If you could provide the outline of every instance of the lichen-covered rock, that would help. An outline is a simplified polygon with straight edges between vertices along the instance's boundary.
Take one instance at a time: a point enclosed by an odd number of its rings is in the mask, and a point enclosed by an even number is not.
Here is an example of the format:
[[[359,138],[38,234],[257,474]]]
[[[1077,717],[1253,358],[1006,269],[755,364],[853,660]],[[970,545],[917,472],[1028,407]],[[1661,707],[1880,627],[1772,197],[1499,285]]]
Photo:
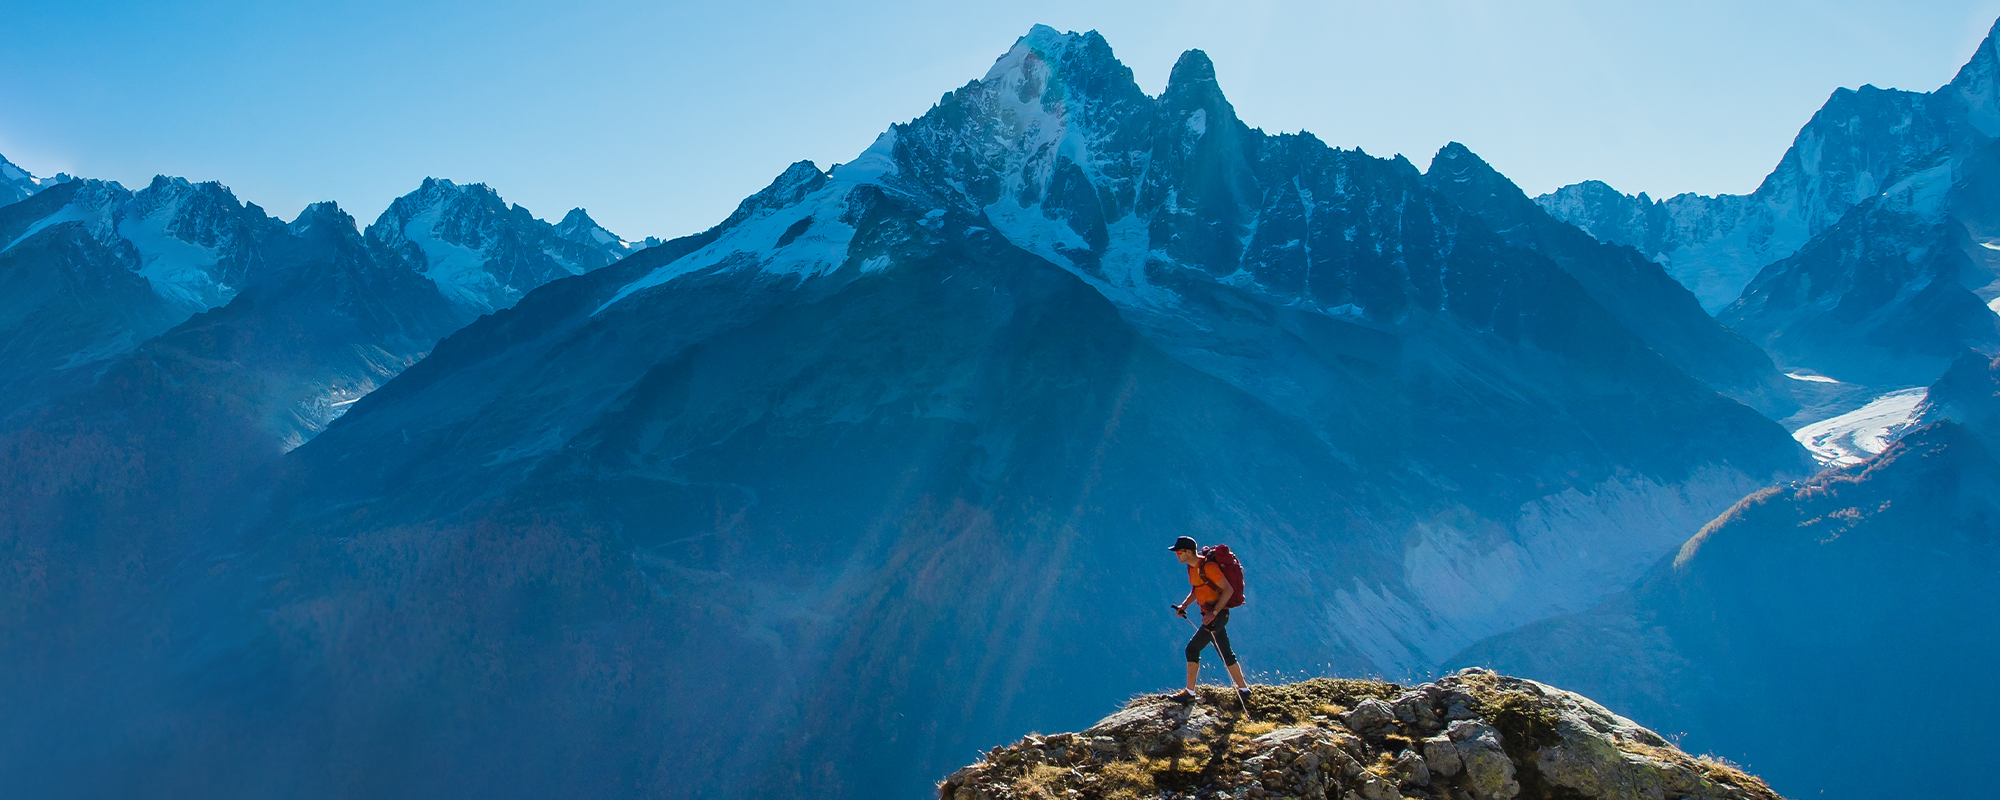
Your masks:
[[[1396,771],[1404,785],[1427,786],[1430,781],[1430,771],[1424,758],[1409,750],[1405,750],[1397,756],[1395,764]]]
[[[1462,761],[1457,745],[1447,737],[1441,735],[1425,739],[1422,743],[1424,756],[1427,764],[1434,773],[1447,778],[1457,775],[1462,769]]]
[[[1426,683],[1398,696],[1392,704],[1397,720],[1416,731],[1428,732],[1439,729],[1443,723],[1438,706],[1442,693],[1434,683]]]
[[[1344,717],[1347,727],[1357,732],[1371,731],[1396,720],[1394,708],[1381,700],[1372,698],[1363,701]]]
[[[1336,800],[1521,800],[1558,797],[1570,800],[1781,800],[1759,780],[1725,764],[1689,757],[1657,735],[1581,696],[1541,684],[1469,669],[1411,689],[1372,681],[1322,679],[1253,689],[1251,717],[1241,714],[1232,691],[1209,688],[1193,703],[1176,703],[1162,696],[1143,696],[1081,733],[1033,736],[993,750],[982,762],[955,771],[938,786],[946,800],[1100,800],[1169,797]]]

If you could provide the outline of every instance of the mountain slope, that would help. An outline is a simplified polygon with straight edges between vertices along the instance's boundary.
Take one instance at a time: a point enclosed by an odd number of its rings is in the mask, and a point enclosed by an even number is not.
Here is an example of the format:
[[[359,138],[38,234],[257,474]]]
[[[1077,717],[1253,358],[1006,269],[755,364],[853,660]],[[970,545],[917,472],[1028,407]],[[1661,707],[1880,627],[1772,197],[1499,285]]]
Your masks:
[[[372,263],[350,218],[329,203],[310,207],[264,249],[268,266],[225,306],[200,314],[109,363],[92,383],[10,418],[0,435],[0,550],[10,571],[36,577],[10,587],[7,627],[21,637],[88,635],[124,603],[150,594],[192,541],[227,540],[244,505],[265,485],[280,456],[327,424],[342,396],[357,397],[415,360],[458,322],[439,294],[418,276]],[[5,652],[18,655],[35,649],[11,640]]]
[[[1150,685],[1184,634],[1157,604],[1185,591],[1162,546],[1178,532],[1236,544],[1258,577],[1238,629],[1253,668],[1423,672],[1478,636],[1587,604],[1617,588],[1748,488],[1803,469],[1804,454],[1777,425],[1672,367],[1548,257],[1509,244],[1402,161],[1331,149],[1309,136],[1268,136],[1237,121],[1200,52],[1184,55],[1160,98],[1146,97],[1100,37],[1036,28],[979,79],[829,173],[797,163],[715,229],[546,286],[461,330],[285,459],[285,472],[240,537],[203,544],[164,585],[172,600],[128,623],[171,631],[140,665],[105,669],[116,696],[96,699],[83,678],[37,708],[99,721],[19,752],[46,781],[169,795],[674,794],[693,796],[916,794],[968,749],[1072,712],[1078,699]],[[302,776],[303,761],[341,765]]]
[[[289,224],[266,219],[255,227],[254,262],[224,305],[195,315],[62,386],[37,386],[41,397],[0,424],[0,571],[25,578],[7,585],[0,607],[0,660],[7,663],[0,703],[19,715],[70,719],[78,733],[146,729],[152,696],[127,694],[149,677],[171,672],[164,643],[207,636],[205,625],[155,613],[175,580],[195,579],[245,545],[244,526],[280,473],[284,453],[316,435],[356,401],[421,358],[442,338],[471,318],[415,267],[398,259],[384,261],[352,218],[329,202],[310,206]],[[45,795],[89,795],[97,784],[10,757],[0,761],[0,774],[55,779],[25,791]],[[86,263],[134,297],[161,300],[127,259]],[[55,241],[76,249],[97,242],[83,221],[58,222],[29,242]],[[34,733],[27,727],[7,726],[12,753],[75,744],[60,737],[12,741]],[[63,263],[22,246],[18,274],[41,275]],[[71,202],[63,185],[4,211]],[[572,231],[587,237],[603,232],[577,211]],[[77,306],[101,313],[118,305],[95,296]],[[172,793],[182,788],[127,786],[115,792]],[[92,712],[119,716],[94,727],[79,721]],[[514,208],[528,226],[550,227]]]
[[[6,319],[0,331],[0,416],[88,381],[103,364],[200,311],[228,301],[260,269],[268,243],[282,236],[281,225],[253,204],[241,204],[221,185],[158,176],[147,188],[132,193],[115,183],[87,180],[59,184],[23,202],[0,208],[0,279],[6,283]]]
[[[1961,224],[1946,211],[1954,194],[1953,163],[1941,160],[1910,171],[1876,197],[1854,208],[1792,256],[1767,267],[1718,318],[1764,345],[1788,367],[1809,369],[1844,381],[1883,385],[1921,385],[1934,379],[1967,346],[2000,353],[2000,318],[1974,291],[1993,282],[1994,275],[1966,254],[1974,248]]]
[[[1493,665],[1543,680],[1562,681],[1622,706],[1645,724],[1687,732],[1686,743],[1753,765],[1783,792],[1843,797],[1984,792],[1984,777],[1959,771],[1884,769],[1924,758],[1932,745],[1917,738],[1877,738],[1869,759],[1827,759],[1824,753],[1850,743],[1853,727],[1894,726],[1910,702],[1901,681],[1916,673],[1944,683],[1980,680],[1997,651],[1990,634],[2000,622],[1989,598],[1992,574],[2000,561],[2000,463],[1993,454],[2000,438],[1994,406],[2000,362],[1967,353],[1930,389],[1918,428],[1869,461],[1754,494],[1713,522],[1630,591],[1587,613],[1544,622],[1479,643],[1452,661]],[[2000,711],[2000,703],[1979,695],[1955,704],[1955,712],[1974,719]]]
[[[1760,348],[1705,313],[1693,295],[1658,266],[1627,247],[1602,244],[1576,228],[1557,220],[1462,144],[1452,143],[1438,152],[1425,176],[1426,184],[1476,214],[1511,244],[1548,256],[1580,282],[1594,299],[1676,367],[1777,420],[1798,410],[1786,382]]]

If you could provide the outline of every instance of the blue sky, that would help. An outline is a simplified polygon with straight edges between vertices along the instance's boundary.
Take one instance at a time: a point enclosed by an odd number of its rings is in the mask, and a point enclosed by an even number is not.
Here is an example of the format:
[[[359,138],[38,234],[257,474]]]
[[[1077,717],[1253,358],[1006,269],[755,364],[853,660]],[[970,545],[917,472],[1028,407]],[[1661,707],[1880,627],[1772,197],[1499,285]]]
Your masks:
[[[1242,119],[1270,131],[1308,130],[1336,146],[1407,155],[1421,166],[1446,141],[1462,141],[1534,194],[1590,177],[1636,193],[1750,191],[1833,88],[1864,84],[1927,91],[1949,80],[2000,14],[2000,0],[1676,2],[1439,0],[1174,2],[714,2],[373,0],[343,3],[0,0],[0,153],[40,175],[61,171],[141,185],[155,172],[216,181],[287,219],[312,200],[335,199],[365,223],[428,175],[493,185],[504,197],[552,220],[577,205],[626,238],[683,235],[709,226],[797,158],[826,165],[850,159],[888,125],[922,114],[941,94],[977,77],[1033,23],[1102,32],[1148,92],[1158,92],[1180,50],[1206,49]]]

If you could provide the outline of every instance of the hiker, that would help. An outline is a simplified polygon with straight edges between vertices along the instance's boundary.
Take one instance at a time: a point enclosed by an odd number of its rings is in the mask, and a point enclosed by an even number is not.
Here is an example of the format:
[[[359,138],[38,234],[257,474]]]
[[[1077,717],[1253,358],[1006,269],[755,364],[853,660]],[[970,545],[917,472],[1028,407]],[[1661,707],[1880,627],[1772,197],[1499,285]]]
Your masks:
[[[1233,565],[1234,559],[1225,546],[1217,546],[1204,552],[1190,536],[1177,537],[1170,549],[1186,567],[1191,590],[1182,603],[1172,606],[1180,617],[1186,618],[1186,608],[1191,603],[1199,602],[1202,623],[1186,647],[1186,688],[1171,697],[1177,701],[1194,700],[1202,650],[1212,642],[1220,655],[1235,687],[1242,705],[1248,707],[1250,689],[1230,644],[1226,629],[1232,605],[1242,605],[1240,587],[1232,584],[1217,556],[1227,556]]]

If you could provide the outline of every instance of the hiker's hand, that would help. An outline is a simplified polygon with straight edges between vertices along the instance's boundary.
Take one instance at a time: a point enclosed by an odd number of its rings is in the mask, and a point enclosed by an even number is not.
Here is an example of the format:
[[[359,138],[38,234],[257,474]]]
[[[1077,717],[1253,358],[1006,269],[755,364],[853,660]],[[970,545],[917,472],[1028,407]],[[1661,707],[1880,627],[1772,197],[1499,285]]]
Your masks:
[[[1214,612],[1204,609],[1202,613],[1202,622],[1203,626],[1207,626],[1213,623],[1215,616]]]
[[[1173,605],[1171,606],[1174,610],[1179,618],[1186,619],[1185,606],[1181,605]]]

